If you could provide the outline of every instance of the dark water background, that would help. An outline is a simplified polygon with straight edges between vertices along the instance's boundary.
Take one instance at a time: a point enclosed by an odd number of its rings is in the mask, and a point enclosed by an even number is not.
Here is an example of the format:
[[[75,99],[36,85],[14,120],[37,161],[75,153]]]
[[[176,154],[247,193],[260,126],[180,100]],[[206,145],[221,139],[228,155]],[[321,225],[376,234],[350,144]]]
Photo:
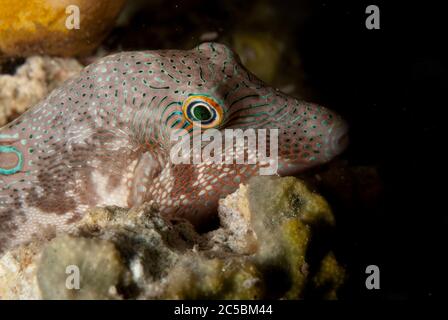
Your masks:
[[[443,173],[446,169],[445,153],[446,139],[445,97],[448,87],[447,76],[444,22],[444,11],[430,1],[417,3],[384,1],[367,3],[379,5],[381,12],[381,30],[369,31],[363,27],[365,2],[334,1],[324,6],[322,1],[313,1],[313,13],[300,40],[306,72],[321,101],[341,112],[350,121],[352,143],[346,155],[351,163],[378,164],[384,187],[381,203],[375,208],[338,215],[341,253],[346,259],[353,276],[346,289],[346,297],[407,298],[426,298],[434,296],[446,296],[447,264],[445,255],[447,242],[448,215],[444,199],[446,190]],[[363,276],[364,270],[363,265],[377,264],[382,272],[381,291],[370,292],[364,289]]]

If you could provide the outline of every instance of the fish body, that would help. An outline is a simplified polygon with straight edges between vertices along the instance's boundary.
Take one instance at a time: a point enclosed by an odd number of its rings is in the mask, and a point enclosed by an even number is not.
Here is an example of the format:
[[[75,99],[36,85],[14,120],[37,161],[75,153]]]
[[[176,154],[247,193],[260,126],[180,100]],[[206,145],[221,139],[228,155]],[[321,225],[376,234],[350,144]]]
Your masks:
[[[231,193],[251,176],[259,174],[260,163],[245,164],[204,162],[188,164],[174,164],[169,152],[176,142],[170,137],[180,131],[192,136],[199,122],[201,132],[207,128],[223,132],[227,129],[278,129],[278,174],[283,175],[295,173],[330,160],[345,148],[347,127],[344,121],[335,113],[321,106],[297,100],[263,83],[241,65],[237,56],[226,46],[215,43],[204,43],[190,51],[168,50],[118,53],[101,59],[85,68],[78,77],[70,80],[17,119],[0,130],[0,252],[50,231],[69,231],[90,207],[110,205],[132,207],[147,201],[154,201],[164,213],[178,217],[185,217],[197,225],[215,214],[219,198]]]

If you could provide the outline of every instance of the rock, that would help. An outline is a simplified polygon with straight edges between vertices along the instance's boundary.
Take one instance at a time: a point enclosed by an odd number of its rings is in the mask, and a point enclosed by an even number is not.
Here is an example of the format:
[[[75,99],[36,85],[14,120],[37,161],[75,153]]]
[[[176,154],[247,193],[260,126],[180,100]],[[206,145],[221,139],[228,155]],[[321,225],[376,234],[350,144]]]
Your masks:
[[[66,80],[74,76],[80,72],[83,67],[77,60],[73,59],[53,58],[37,56],[27,58],[25,63],[18,68],[14,75],[4,75],[0,74],[0,126],[2,126],[25,111],[50,93],[54,89],[60,85]]]
[[[182,257],[170,272],[166,279],[168,284],[161,298],[166,299],[259,299],[266,296],[266,290],[263,280],[263,276],[254,262],[243,257],[234,257],[208,258],[200,253],[192,253]]]
[[[240,33],[233,34],[233,43],[235,51],[237,52],[243,64],[262,80],[268,83],[273,83],[275,79],[282,54],[284,49],[282,43],[271,34],[262,32],[258,33],[251,32],[245,33]]]
[[[263,272],[269,298],[279,298],[294,299],[301,298],[306,288],[308,275],[307,251],[314,229],[323,225],[328,226],[334,226],[334,218],[328,203],[319,195],[310,191],[302,181],[292,177],[283,178],[260,176],[251,178],[247,189],[241,187],[238,191],[245,201],[240,200],[239,210],[246,216],[250,216],[251,226],[256,235],[258,248],[253,257],[258,268]]]
[[[270,30],[259,29],[255,31],[251,28],[246,29],[242,29],[225,36],[226,41],[233,48],[240,58],[243,65],[263,81],[278,88],[283,92],[301,97],[312,97],[311,87],[306,87],[302,62],[292,39],[285,37],[283,33]]]
[[[40,291],[37,282],[36,273],[38,264],[36,262],[39,260],[42,247],[42,243],[31,243],[31,244],[9,251],[0,258],[0,300],[9,300],[13,299],[30,300],[40,299],[41,297]]]
[[[346,276],[345,269],[340,266],[337,261],[332,251],[322,259],[320,267],[318,271],[313,278],[312,281],[316,291],[322,293],[322,297],[326,299],[333,300],[337,298],[337,289],[342,286],[345,280]]]
[[[262,80],[288,94],[311,100],[316,98],[312,88],[307,85],[306,73],[302,61],[301,38],[300,29],[309,14],[308,4],[301,1],[292,2],[270,1],[245,1],[243,9],[241,2],[236,5],[229,2],[229,11],[234,21],[228,28],[224,28],[222,39],[230,45],[238,54],[244,66],[256,75]]]
[[[280,219],[297,218],[308,225],[315,225],[321,223],[329,225],[334,225],[334,217],[330,207],[324,198],[315,192],[311,192],[305,184],[299,180],[293,177],[283,177],[285,178],[259,176],[261,177],[254,177],[249,185],[248,194],[252,212],[256,212],[257,216],[262,216],[266,219],[272,220],[276,216]]]
[[[65,56],[76,56],[89,54],[98,46],[113,26],[116,18],[120,12],[125,0],[108,1],[104,0],[95,1],[85,0],[65,0],[61,1],[43,0],[24,0],[18,1],[0,0],[0,53],[9,56],[28,56],[38,54]],[[80,24],[79,29],[70,29],[66,27],[66,21],[73,11],[66,12],[66,8],[73,5],[78,7],[80,12]]]
[[[108,241],[78,237],[72,237],[64,235],[53,239],[44,249],[39,264],[37,272],[37,280],[43,299],[111,299],[116,298],[117,286],[123,276],[125,269],[120,254],[117,250],[112,242]],[[69,273],[76,277],[80,275],[79,280],[68,276]],[[78,291],[76,288],[78,281],[81,284]]]
[[[62,234],[50,241],[42,239],[7,252],[0,260],[0,298],[65,299],[289,299],[306,298],[310,292],[320,297],[334,299],[345,277],[344,271],[330,250],[316,263],[309,259],[311,249],[310,244],[319,226],[333,227],[334,219],[330,207],[322,197],[310,191],[301,180],[290,177],[255,177],[232,194],[221,200],[219,208],[220,227],[205,234],[198,234],[187,220],[162,216],[153,202],[131,210],[115,207],[97,208],[91,210],[77,225],[76,231],[69,236]],[[78,266],[80,274],[80,290],[67,289],[66,284],[70,275],[66,272],[68,266]]]

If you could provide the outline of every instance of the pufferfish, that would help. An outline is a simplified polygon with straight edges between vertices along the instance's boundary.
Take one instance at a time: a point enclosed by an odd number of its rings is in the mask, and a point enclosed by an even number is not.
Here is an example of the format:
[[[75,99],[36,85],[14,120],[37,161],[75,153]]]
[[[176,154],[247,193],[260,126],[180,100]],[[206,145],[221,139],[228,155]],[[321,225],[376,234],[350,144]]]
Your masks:
[[[114,205],[122,207],[133,207],[152,200],[166,216],[183,217],[198,225],[215,215],[219,199],[236,190],[238,186],[259,173],[260,163],[245,164],[204,162],[185,164],[171,161],[170,150],[175,142],[170,137],[181,129],[192,135],[197,125],[202,130],[213,128],[222,132],[226,129],[278,129],[278,175],[291,175],[328,161],[343,151],[347,144],[347,124],[339,115],[321,106],[297,100],[264,83],[242,66],[237,56],[225,45],[214,43],[204,43],[189,51],[171,50],[124,52],[105,57],[86,67],[79,76],[68,81],[20,117],[0,130],[0,252],[22,243],[51,230],[70,232],[76,222],[92,207]]]

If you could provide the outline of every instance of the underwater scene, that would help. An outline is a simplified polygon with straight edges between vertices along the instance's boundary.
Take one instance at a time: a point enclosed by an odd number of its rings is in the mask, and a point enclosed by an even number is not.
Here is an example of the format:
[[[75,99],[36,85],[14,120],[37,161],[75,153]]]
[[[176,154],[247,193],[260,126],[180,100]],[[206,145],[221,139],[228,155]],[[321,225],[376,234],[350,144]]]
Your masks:
[[[446,294],[446,262],[442,261],[446,249],[448,220],[442,193],[443,150],[446,121],[442,113],[442,95],[448,90],[443,39],[436,32],[443,20],[435,10],[413,6],[394,8],[383,1],[265,0],[95,0],[0,0],[0,300],[393,300],[426,299]],[[203,311],[183,307],[174,313],[188,315]],[[412,23],[411,14],[419,12],[422,23]],[[267,305],[262,313],[273,313]]]

